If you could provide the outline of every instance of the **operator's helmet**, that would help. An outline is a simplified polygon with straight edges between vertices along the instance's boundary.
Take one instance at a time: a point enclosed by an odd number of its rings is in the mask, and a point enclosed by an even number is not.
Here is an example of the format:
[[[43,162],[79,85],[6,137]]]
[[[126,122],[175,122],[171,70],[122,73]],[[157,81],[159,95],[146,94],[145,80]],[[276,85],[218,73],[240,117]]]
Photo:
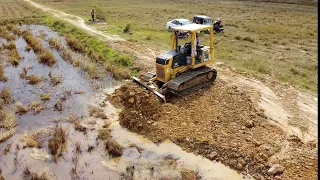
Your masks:
[[[221,22],[220,18],[218,18],[217,21],[220,22]]]

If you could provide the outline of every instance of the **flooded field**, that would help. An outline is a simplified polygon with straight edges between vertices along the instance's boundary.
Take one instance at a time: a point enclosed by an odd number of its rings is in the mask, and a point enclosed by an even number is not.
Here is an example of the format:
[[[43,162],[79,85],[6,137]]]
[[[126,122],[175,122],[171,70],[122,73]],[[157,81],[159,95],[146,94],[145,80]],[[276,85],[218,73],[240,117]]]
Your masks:
[[[9,92],[7,96],[1,95],[2,112],[10,112],[15,114],[15,120],[10,129],[13,134],[7,134],[0,145],[0,167],[2,176],[6,179],[20,179],[41,177],[45,179],[192,179],[250,179],[249,175],[244,176],[220,163],[209,160],[201,156],[186,152],[174,143],[167,141],[157,144],[139,135],[128,131],[120,126],[118,120],[119,110],[115,108],[106,100],[106,96],[114,91],[122,83],[113,80],[111,73],[104,73],[97,67],[90,69],[90,59],[86,56],[68,46],[65,38],[52,31],[48,27],[36,25],[23,25],[14,33],[7,31],[13,38],[0,38],[1,50],[1,64],[4,80],[0,82],[0,92]],[[48,58],[42,58],[45,53],[53,53],[51,64]],[[11,52],[18,51],[18,59],[12,60]],[[0,124],[1,133],[8,131],[8,127]],[[60,45],[52,45],[52,38]],[[41,44],[37,44],[37,39]]]

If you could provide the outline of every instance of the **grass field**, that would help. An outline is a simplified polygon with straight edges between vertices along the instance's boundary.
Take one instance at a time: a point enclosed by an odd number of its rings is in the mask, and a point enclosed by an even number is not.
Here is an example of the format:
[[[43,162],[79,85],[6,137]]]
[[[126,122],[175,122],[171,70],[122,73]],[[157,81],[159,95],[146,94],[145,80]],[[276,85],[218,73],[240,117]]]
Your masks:
[[[220,17],[225,27],[225,34],[219,34],[215,36],[216,60],[224,62],[227,66],[237,68],[237,70],[244,71],[264,76],[270,76],[283,82],[287,82],[300,88],[313,92],[317,91],[317,77],[318,66],[317,57],[318,49],[317,7],[293,4],[269,3],[261,3],[246,1],[210,1],[206,0],[196,1],[154,1],[140,0],[133,3],[128,0],[112,1],[96,0],[92,1],[78,0],[64,0],[60,2],[36,0],[38,2],[56,8],[65,12],[81,16],[85,19],[90,19],[90,9],[97,6],[109,14],[106,18],[107,25],[95,24],[98,29],[114,34],[118,34],[130,41],[146,44],[158,49],[165,50],[169,48],[169,43],[170,35],[165,28],[166,22],[174,18],[187,18],[191,20],[194,14],[205,14],[215,19]],[[288,1],[289,3],[312,4],[312,1]],[[123,33],[124,29],[129,24],[133,34]]]
[[[44,17],[44,13],[32,7],[27,3],[23,1],[17,0],[1,0],[0,5],[0,13],[1,19],[0,17],[0,22],[9,22],[16,21],[27,22],[34,21],[43,17]]]

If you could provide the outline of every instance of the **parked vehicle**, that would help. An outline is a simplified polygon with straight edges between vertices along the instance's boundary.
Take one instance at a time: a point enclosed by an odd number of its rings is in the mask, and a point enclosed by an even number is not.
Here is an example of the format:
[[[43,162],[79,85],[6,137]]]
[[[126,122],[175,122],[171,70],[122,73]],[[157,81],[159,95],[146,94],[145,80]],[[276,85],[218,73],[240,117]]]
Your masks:
[[[169,31],[172,31],[172,28],[175,27],[182,26],[190,24],[192,24],[192,22],[190,20],[186,19],[174,19],[172,20],[167,22],[166,27]]]
[[[214,32],[221,33],[219,32],[224,32],[224,29],[221,21],[218,17],[218,20],[214,22],[213,21],[210,17],[203,15],[195,15],[193,19],[193,23],[200,24],[208,25],[212,25],[214,30],[216,31]]]

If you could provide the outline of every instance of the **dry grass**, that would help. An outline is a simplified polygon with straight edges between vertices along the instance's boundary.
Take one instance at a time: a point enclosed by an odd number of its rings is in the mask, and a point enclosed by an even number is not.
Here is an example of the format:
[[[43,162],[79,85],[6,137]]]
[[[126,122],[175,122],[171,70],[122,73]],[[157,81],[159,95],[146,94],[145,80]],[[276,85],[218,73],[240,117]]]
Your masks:
[[[3,176],[2,175],[2,170],[0,168],[0,180],[4,180]]]
[[[46,93],[42,93],[44,94],[40,94],[40,98],[42,101],[46,101],[50,100],[51,95]]]
[[[62,81],[62,76],[54,75],[51,73],[51,70],[48,75],[53,86],[55,86],[61,83]]]
[[[102,124],[102,128],[108,128],[111,124],[112,123],[108,121],[104,121],[103,126]]]
[[[42,144],[41,144],[39,136],[40,136],[40,133],[34,132],[26,132],[20,139],[24,144],[25,142],[26,147],[33,148],[41,148],[42,146]]]
[[[61,56],[63,59],[71,64],[72,64],[74,60],[73,59],[71,54],[71,50],[66,48],[63,48],[59,50],[59,52]]]
[[[39,57],[41,63],[51,66],[53,66],[56,62],[56,58],[50,51],[46,51],[42,53],[41,53]]]
[[[84,70],[87,71],[88,74],[91,78],[96,79],[101,79],[102,77],[102,73],[100,73],[98,68],[97,64],[93,63],[89,63],[85,68]]]
[[[1,91],[0,95],[0,99],[2,99],[5,104],[8,104],[12,102],[11,91],[9,88],[5,88]]]
[[[62,111],[63,105],[63,100],[61,97],[56,103],[54,106],[55,110],[60,111]]]
[[[13,135],[16,130],[16,128],[15,128],[17,123],[16,121],[15,114],[12,112],[7,108],[2,106],[1,104],[0,111],[0,143],[3,142]]]
[[[16,102],[15,106],[16,108],[16,113],[20,115],[22,115],[28,112],[28,108],[24,106],[21,102]]]
[[[30,51],[32,49],[30,45],[28,43],[25,47],[26,52],[27,51]]]
[[[5,74],[2,64],[0,64],[0,81],[5,82],[8,80],[7,76]]]
[[[74,124],[75,130],[83,132],[86,132],[87,130],[87,128],[81,125],[79,121],[77,116],[72,114],[68,117],[67,121]]]
[[[11,49],[13,50],[9,50],[8,57],[9,55],[9,61],[12,65],[16,66],[19,65],[21,57],[20,56],[17,50],[18,49]]]
[[[66,41],[68,46],[73,50],[81,53],[85,53],[85,49],[79,41],[69,37],[66,37],[65,39]]]
[[[81,179],[79,175],[78,169],[79,161],[79,157],[81,153],[81,144],[78,142],[75,143],[75,147],[74,156],[72,158],[72,164],[71,173],[70,171],[71,178],[72,180],[76,180]]]
[[[49,178],[47,174],[45,172],[40,175],[34,172],[31,172],[28,167],[29,166],[26,166],[23,172],[23,175],[24,179],[37,180],[49,180]]]
[[[201,179],[200,175],[196,171],[188,169],[183,169],[180,171],[182,178],[182,179],[187,180],[199,180]]]
[[[22,69],[22,71],[19,75],[21,79],[26,79],[27,78],[27,74],[28,70],[32,68],[32,66],[24,66]]]
[[[32,46],[32,48],[36,54],[39,54],[45,51],[45,50],[41,42],[35,37],[33,35],[30,31],[25,30],[22,34],[27,43],[31,48]]]
[[[16,44],[12,41],[10,41],[7,46],[8,51],[9,50],[13,50],[16,49]]]
[[[2,38],[6,38],[8,36],[8,32],[2,25],[0,28],[0,37]]]
[[[27,76],[27,78],[26,79],[30,81],[28,83],[32,85],[35,85],[41,82],[42,82],[43,78],[34,74]]]
[[[111,129],[110,129],[102,128],[104,129],[100,129],[99,128],[98,133],[97,139],[103,140],[107,140],[111,139],[112,135],[111,137]]]
[[[114,157],[117,157],[122,156],[123,147],[116,142],[116,141],[112,139],[108,139],[108,141],[107,139],[105,143],[106,147],[105,145],[107,152],[108,150],[108,153]]]
[[[11,24],[7,26],[7,29],[17,35],[21,35],[22,33],[21,29],[18,25],[12,24]]]
[[[88,111],[89,115],[94,117],[96,118],[107,119],[107,117],[103,110],[103,109],[96,107],[90,107]]]
[[[107,71],[112,72],[114,78],[119,79],[129,79],[130,77],[130,71],[128,69],[117,67],[119,66],[112,65],[110,65],[105,68],[106,70]]]
[[[56,125],[55,130],[54,128],[54,133],[50,139],[49,138],[48,147],[50,150],[50,152],[55,158],[56,161],[56,158],[62,156],[62,154],[66,149],[67,137],[67,133],[63,130],[61,126]]]
[[[43,106],[41,106],[41,103],[36,101],[32,101],[29,105],[29,109],[32,110],[33,110],[33,114],[37,114],[46,108]]]
[[[60,38],[55,37],[57,38],[50,38],[49,40],[49,44],[51,48],[54,48],[58,50],[59,51],[62,47],[61,43],[59,39]]]
[[[0,30],[0,37],[6,39],[7,41],[11,41],[15,40],[16,36],[14,35],[10,35],[10,34],[3,26]]]

